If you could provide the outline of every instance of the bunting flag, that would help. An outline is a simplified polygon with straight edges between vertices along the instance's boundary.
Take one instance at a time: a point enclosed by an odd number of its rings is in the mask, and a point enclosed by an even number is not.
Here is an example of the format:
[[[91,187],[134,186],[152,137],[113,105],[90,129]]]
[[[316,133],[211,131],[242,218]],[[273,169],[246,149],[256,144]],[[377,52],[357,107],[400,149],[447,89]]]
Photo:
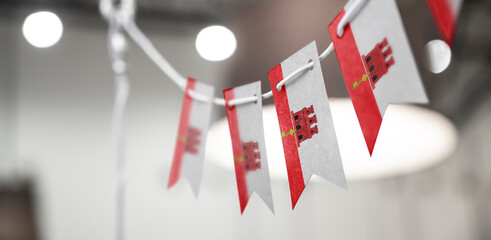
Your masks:
[[[462,4],[462,0],[426,0],[432,15],[434,19],[438,29],[440,32],[445,42],[451,47],[454,41],[457,21],[458,13]]]
[[[272,212],[274,212],[273,205],[272,196],[264,136],[262,111],[261,90],[261,83],[259,81],[238,87],[229,89],[223,91],[226,103],[226,110],[229,126],[231,136],[237,185],[241,212],[243,212],[253,191],[259,195],[268,206]],[[228,104],[230,100],[247,97],[258,96],[257,101],[233,106],[231,108]]]
[[[213,86],[198,82],[192,78],[188,78],[182,107],[178,132],[168,186],[170,188],[176,184],[179,179],[181,174],[187,178],[191,186],[196,197],[198,196],[199,188],[202,172],[206,138],[210,120],[212,103],[211,99],[213,98],[214,90]],[[208,97],[211,101],[198,101],[193,99],[190,95],[189,91],[193,91]]]
[[[345,26],[343,36],[337,37],[337,26],[345,13],[344,8],[328,27],[341,70],[359,121],[370,155],[372,154],[377,137],[386,108],[391,103],[424,103],[428,102],[402,23],[395,0],[369,0],[358,13],[354,19]],[[346,4],[345,9],[351,7],[355,0],[351,0]]]
[[[293,210],[306,185],[314,173],[346,189],[346,182],[331,114],[316,45],[314,41],[268,72],[279,122],[287,169]],[[313,67],[301,73],[285,85],[278,91],[276,86],[285,77],[291,74],[301,67],[307,65],[309,61],[313,61]]]

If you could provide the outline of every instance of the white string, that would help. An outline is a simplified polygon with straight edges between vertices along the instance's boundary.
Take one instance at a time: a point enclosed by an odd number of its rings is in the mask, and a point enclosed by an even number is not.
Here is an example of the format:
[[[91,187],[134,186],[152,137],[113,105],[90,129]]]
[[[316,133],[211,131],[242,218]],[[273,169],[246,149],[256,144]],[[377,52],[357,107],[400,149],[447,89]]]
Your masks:
[[[187,81],[187,79],[180,75],[168,62],[158,51],[155,47],[150,41],[137,26],[132,18],[123,26],[128,34],[141,48],[145,53],[165,74],[177,85],[184,91]]]
[[[213,99],[211,99],[205,95],[202,94],[193,90],[188,90],[187,93],[190,97],[197,101],[204,102],[208,102],[212,100]]]
[[[309,61],[309,63],[303,66],[296,70],[292,73],[279,82],[276,86],[278,92],[280,92],[283,86],[284,85],[293,79],[294,79],[299,75],[308,69],[312,68],[313,66],[313,61]]]
[[[113,14],[113,6],[111,0],[100,0],[99,5],[99,10],[102,16],[108,21],[110,21],[111,17]]]
[[[108,39],[108,49],[114,74],[115,86],[115,98],[112,123],[113,129],[113,136],[115,141],[117,168],[116,172],[115,195],[116,240],[124,240],[125,198],[125,192],[127,175],[124,140],[124,114],[130,90],[129,81],[126,74],[126,63],[124,57],[126,49],[126,41],[122,27],[123,13],[120,7],[116,12],[111,5],[111,9],[105,9],[109,22]]]
[[[118,15],[124,19],[125,21],[122,22],[128,22],[129,19],[133,19],[135,12],[135,0],[120,0],[120,4],[118,6]],[[116,0],[100,0],[99,3],[99,10],[101,14],[105,19],[106,21],[111,22],[114,17],[115,13],[115,9],[113,1],[118,1]]]
[[[345,9],[345,13],[344,15],[340,21],[337,27],[337,33],[338,37],[341,37],[344,33],[344,29],[348,22],[350,22],[357,14],[368,0],[357,0],[347,9]]]
[[[124,113],[129,93],[129,82],[125,75],[115,75],[116,91],[115,102],[113,112],[113,133],[116,140],[116,156],[117,162],[116,185],[116,193],[115,197],[116,203],[116,240],[124,240],[125,198],[125,192],[127,175],[126,162],[124,154]]]
[[[125,29],[128,34],[134,41],[159,68],[175,83],[183,90],[185,90],[187,80],[177,72],[159,52],[151,42],[138,27],[131,18],[124,26]],[[212,101],[208,97],[200,93],[193,91],[188,91],[189,96],[196,100],[204,102]],[[318,57],[320,61],[324,60],[333,50],[333,44],[331,43],[327,49]],[[222,98],[213,98],[213,103],[217,105],[225,106],[225,100]],[[246,100],[241,100],[234,104],[235,105],[243,104],[256,101],[256,97],[255,99],[249,98]],[[272,90],[261,95],[263,100],[272,97]],[[312,67],[309,62],[307,69]]]
[[[248,103],[256,102],[262,97],[260,96],[252,96],[248,97],[240,98],[229,100],[228,103],[229,108],[232,108],[233,106],[240,105]]]
[[[134,21],[133,15],[134,13],[134,0],[122,0],[123,5],[128,7],[122,10],[127,13],[124,20],[124,28],[128,34],[155,64],[177,85],[184,91],[187,82],[186,78],[179,74],[159,52],[151,42],[139,28]],[[353,19],[365,3],[368,0],[357,0],[351,7],[347,9],[345,14],[338,25],[337,33],[340,38],[343,35],[346,24]],[[280,91],[283,86],[302,72],[312,67],[313,63],[308,63],[297,70],[278,83],[277,90]],[[113,14],[114,10],[112,6],[111,0],[100,0],[100,9],[101,13],[104,17],[109,18]],[[200,101],[212,101],[206,96],[194,91],[189,91],[188,94],[194,99]],[[334,50],[332,42],[325,51],[319,56],[319,60],[322,61]],[[213,98],[213,104],[225,106],[225,100],[222,98]],[[257,101],[255,99],[248,97],[248,98],[238,101],[235,105],[248,103]],[[272,97],[272,91],[262,94],[262,99],[267,99]]]
[[[327,56],[331,54],[334,49],[334,47],[332,43],[330,43],[330,44],[323,53],[322,52],[320,56],[319,54],[319,61],[322,61],[327,58]]]

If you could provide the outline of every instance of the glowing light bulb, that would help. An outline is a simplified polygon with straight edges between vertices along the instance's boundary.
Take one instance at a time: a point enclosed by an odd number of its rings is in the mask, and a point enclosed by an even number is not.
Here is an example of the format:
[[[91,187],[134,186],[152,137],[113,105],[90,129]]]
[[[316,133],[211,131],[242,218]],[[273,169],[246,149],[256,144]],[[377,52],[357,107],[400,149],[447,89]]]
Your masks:
[[[226,59],[230,57],[235,51],[237,45],[235,36],[230,30],[225,27],[221,26],[211,26],[203,29],[199,32],[197,36],[195,45],[198,52],[201,57],[209,61],[221,61]]]
[[[451,60],[451,51],[449,46],[443,41],[438,39],[430,41],[426,44],[424,49],[425,55],[425,64],[428,70],[436,74],[440,73],[446,69],[449,65]]]
[[[59,17],[54,13],[45,11],[33,13],[26,18],[24,22],[22,31],[24,36],[29,43],[34,46],[40,48],[45,48],[50,47],[57,43],[61,38],[63,31],[63,26],[61,21]]]

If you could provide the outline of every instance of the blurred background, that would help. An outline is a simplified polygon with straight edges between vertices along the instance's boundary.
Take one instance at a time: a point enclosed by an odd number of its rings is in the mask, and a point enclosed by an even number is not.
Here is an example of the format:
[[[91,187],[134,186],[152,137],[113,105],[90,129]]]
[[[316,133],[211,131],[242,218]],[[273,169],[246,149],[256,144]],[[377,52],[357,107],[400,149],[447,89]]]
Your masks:
[[[253,195],[242,217],[240,213],[234,173],[205,159],[199,200],[195,198],[187,182],[183,180],[171,191],[166,189],[183,94],[144,54],[136,44],[129,40],[128,62],[131,91],[126,114],[126,151],[128,170],[125,235],[127,239],[445,239],[491,239],[491,52],[491,2],[484,0],[467,0],[461,5],[450,65],[443,72],[435,74],[427,70],[423,63],[425,44],[441,37],[424,0],[396,0],[430,101],[425,107],[443,114],[454,124],[458,131],[458,145],[450,156],[437,165],[415,173],[368,181],[351,182],[347,191],[325,181],[316,181],[308,185],[295,210],[291,211],[290,195],[286,178],[271,181],[276,214],[271,213],[261,199]],[[116,166],[114,140],[111,134],[111,121],[115,90],[107,44],[107,24],[100,15],[97,0],[0,0],[0,239],[44,239],[55,240],[115,239],[114,191]],[[261,79],[264,91],[269,90],[267,71],[314,39],[320,52],[331,43],[327,26],[347,2],[342,0],[166,0],[138,0],[137,23],[159,50],[180,73],[214,85],[218,96],[222,96],[221,90]],[[225,26],[233,32],[237,40],[237,49],[230,58],[217,62],[207,61],[198,54],[195,47],[196,36],[202,28],[217,24]],[[50,11],[57,14],[64,25],[60,41],[50,48],[36,48],[27,42],[22,30],[25,18],[36,11]],[[331,55],[321,63],[329,97],[349,98],[335,55]],[[223,109],[215,107],[212,121],[225,117]],[[273,104],[270,98],[264,104]]]

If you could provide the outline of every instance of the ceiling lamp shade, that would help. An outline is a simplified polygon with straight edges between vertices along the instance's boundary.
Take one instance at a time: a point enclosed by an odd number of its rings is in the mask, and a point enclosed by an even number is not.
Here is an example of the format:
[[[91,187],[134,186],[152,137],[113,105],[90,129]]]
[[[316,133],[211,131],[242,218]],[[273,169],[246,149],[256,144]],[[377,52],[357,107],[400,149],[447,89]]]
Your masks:
[[[382,124],[372,157],[369,154],[352,104],[350,99],[330,98],[330,105],[346,178],[349,182],[379,179],[413,173],[433,166],[449,158],[456,148],[458,136],[455,126],[445,117],[439,113],[419,106],[411,105],[390,105],[387,110]],[[276,112],[273,105],[263,107],[263,113],[267,155],[271,177],[278,179],[287,179],[286,166]],[[210,161],[230,171],[234,169],[231,143],[227,120],[225,118],[218,121],[211,127],[208,139],[206,161]]]

